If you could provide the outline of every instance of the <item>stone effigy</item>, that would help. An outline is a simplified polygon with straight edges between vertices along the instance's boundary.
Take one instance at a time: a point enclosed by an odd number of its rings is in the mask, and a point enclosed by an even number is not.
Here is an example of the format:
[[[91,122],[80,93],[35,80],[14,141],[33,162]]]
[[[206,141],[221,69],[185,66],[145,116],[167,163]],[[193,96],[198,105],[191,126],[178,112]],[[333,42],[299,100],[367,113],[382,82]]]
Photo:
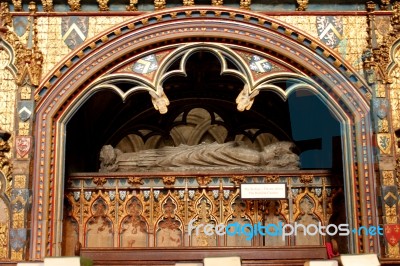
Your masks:
[[[193,145],[195,146],[181,145],[174,147],[164,147],[157,149],[144,150],[136,152],[124,153],[118,149],[113,148],[111,145],[104,145],[100,153],[100,172],[107,172],[148,171],[173,171],[208,170],[251,170],[255,171],[272,170],[295,170],[299,169],[299,156],[292,151],[294,144],[289,142],[277,142],[266,146],[260,151],[255,150],[241,142],[228,142],[221,144],[217,143]]]

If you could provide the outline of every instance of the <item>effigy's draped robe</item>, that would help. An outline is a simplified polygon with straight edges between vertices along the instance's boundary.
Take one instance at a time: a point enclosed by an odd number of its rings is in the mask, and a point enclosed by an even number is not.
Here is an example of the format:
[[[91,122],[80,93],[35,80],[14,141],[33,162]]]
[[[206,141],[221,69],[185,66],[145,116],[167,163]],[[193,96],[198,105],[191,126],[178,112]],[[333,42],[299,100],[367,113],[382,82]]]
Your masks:
[[[291,170],[295,170],[299,169],[299,156],[292,151],[293,143],[287,142],[277,142],[266,146],[260,152],[249,147],[242,142],[228,142],[221,144],[217,143],[193,145],[195,146],[181,145],[174,147],[165,147],[157,149],[152,149],[128,153],[123,153],[109,145],[103,146],[100,155],[101,164],[100,169],[101,172],[115,172],[161,170],[161,171],[188,170],[200,170],[204,169],[213,170],[276,170],[280,169]]]

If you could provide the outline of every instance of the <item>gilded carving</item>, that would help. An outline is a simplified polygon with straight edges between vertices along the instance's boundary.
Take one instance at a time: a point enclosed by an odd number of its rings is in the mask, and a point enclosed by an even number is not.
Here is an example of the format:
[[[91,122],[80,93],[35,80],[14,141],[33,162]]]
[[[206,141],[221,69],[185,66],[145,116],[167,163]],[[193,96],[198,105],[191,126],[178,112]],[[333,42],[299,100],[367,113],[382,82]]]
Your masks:
[[[400,2],[396,1],[397,2],[394,2],[392,6],[393,12],[393,14],[391,18],[391,24],[393,28],[394,33],[398,33],[400,30]]]
[[[13,6],[14,6],[14,10],[17,12],[23,11],[22,8],[22,0],[12,0]]]
[[[45,12],[52,12],[54,11],[53,0],[42,0],[43,10]]]
[[[43,55],[38,48],[37,29],[37,20],[35,17],[33,20],[33,29],[32,48],[28,48],[28,46],[23,44],[17,35],[11,30],[12,24],[12,20],[11,16],[9,12],[9,8],[7,3],[1,2],[1,16],[2,18],[0,28],[4,28],[6,30],[0,31],[0,36],[4,38],[14,48],[15,56],[15,65],[18,71],[17,76],[17,83],[22,86],[27,80],[31,85],[37,86],[40,80],[42,71]],[[36,6],[34,2],[30,2],[29,5],[30,14],[33,15],[36,10]]]
[[[313,182],[313,180],[314,176],[312,175],[301,175],[300,178],[300,182],[307,185]]]
[[[174,185],[176,178],[177,177],[171,176],[167,176],[163,177],[163,183],[164,183],[166,187],[170,187]]]
[[[11,250],[11,260],[16,261],[22,261],[23,257],[23,250],[15,251],[16,250]]]
[[[297,0],[298,8],[297,6],[296,11],[305,11],[307,10],[309,1],[307,0]]]
[[[166,6],[166,1],[164,0],[154,0],[154,9],[156,10],[160,10],[165,8]]]
[[[126,10],[129,11],[136,11],[138,10],[136,5],[138,4],[138,0],[130,0],[130,2],[128,6],[126,6]]]
[[[219,6],[223,5],[223,0],[212,0],[212,5],[215,6]]]
[[[191,6],[195,4],[194,1],[195,0],[183,0],[183,5],[186,6]]]
[[[70,11],[77,12],[75,11],[80,11],[81,9],[80,0],[68,0],[68,4],[70,8]]]
[[[99,11],[109,11],[109,9],[108,4],[109,0],[97,0],[99,7]]]
[[[197,181],[200,187],[206,187],[212,180],[212,178],[208,176],[200,176],[196,178]]]
[[[251,0],[240,0],[240,8],[246,10],[250,10],[251,8]]]
[[[8,258],[8,230],[9,232],[8,223],[6,222],[4,223],[0,223],[0,259],[4,259]]]
[[[71,181],[74,186],[72,191],[67,191],[66,196],[72,208],[68,213],[73,220],[78,221],[78,228],[83,231],[77,231],[81,240],[88,235],[91,239],[89,245],[94,246],[96,235],[90,231],[101,229],[100,238],[112,238],[116,237],[120,239],[119,245],[126,247],[167,246],[180,246],[189,244],[183,241],[183,225],[194,219],[193,224],[209,223],[218,224],[262,222],[264,218],[270,221],[287,223],[291,217],[302,222],[314,222],[318,220],[322,223],[327,223],[332,212],[332,198],[336,193],[334,189],[327,188],[329,181],[325,182],[321,188],[313,187],[310,191],[297,181],[298,191],[304,191],[295,195],[293,201],[294,208],[289,208],[289,200],[271,201],[262,208],[254,201],[244,201],[239,198],[240,191],[231,184],[227,186],[223,184],[225,177],[218,177],[219,187],[207,187],[212,178],[206,176],[202,179],[191,177],[184,177],[185,181],[179,181],[179,187],[174,187],[178,182],[172,183],[173,177],[168,180],[169,187],[160,188],[160,176],[144,185],[137,185],[132,191],[126,177],[121,178],[124,182],[116,182],[121,186],[125,183],[126,189],[120,187],[116,188],[97,187],[96,184],[91,183],[91,187],[83,186],[81,190],[76,191],[77,181]],[[188,239],[191,246],[215,246],[217,238],[201,235],[195,238],[192,233],[192,238]],[[225,245],[252,245],[252,243],[239,236],[226,239]],[[253,177],[245,176],[232,176],[237,182],[237,186],[248,179],[253,181]],[[273,241],[266,238],[268,245],[285,246],[285,241]],[[271,175],[271,179],[275,180],[279,179],[279,175]],[[140,178],[131,177],[132,181],[139,182]],[[148,186],[155,182],[157,189]],[[105,246],[114,245],[110,242],[105,242]],[[99,175],[99,180],[105,177]],[[110,231],[114,227],[111,237]],[[168,181],[164,176],[163,181]],[[187,184],[192,184],[188,189]],[[180,186],[186,184],[184,188]],[[82,242],[87,247],[87,243]]]
[[[268,183],[277,183],[279,180],[279,175],[268,175],[265,177],[265,181]]]
[[[128,179],[128,183],[135,187],[142,185],[144,184],[142,183],[144,183],[142,178],[140,177],[129,177]]]
[[[93,179],[93,183],[97,185],[95,186],[100,186],[100,187],[104,186],[104,183],[105,185],[107,181],[105,177],[94,177]]]

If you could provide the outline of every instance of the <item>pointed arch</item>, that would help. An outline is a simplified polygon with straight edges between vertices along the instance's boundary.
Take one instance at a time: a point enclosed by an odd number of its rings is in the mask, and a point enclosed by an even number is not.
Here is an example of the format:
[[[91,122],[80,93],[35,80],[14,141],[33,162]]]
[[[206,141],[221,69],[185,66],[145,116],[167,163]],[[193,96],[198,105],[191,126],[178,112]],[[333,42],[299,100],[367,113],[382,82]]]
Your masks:
[[[179,45],[190,45],[195,42],[198,47],[208,47],[216,44],[251,51],[268,52],[279,60],[291,62],[296,65],[297,73],[284,76],[295,80],[295,85],[284,93],[270,84],[260,83],[259,89],[274,89],[283,96],[301,87],[315,90],[341,122],[343,158],[345,168],[343,172],[348,202],[348,214],[355,213],[350,220],[350,226],[356,228],[361,225],[369,226],[377,223],[373,159],[371,122],[369,116],[369,88],[350,65],[333,51],[307,34],[278,20],[254,12],[221,7],[186,7],[188,8],[170,9],[140,16],[123,23],[87,41],[58,65],[42,81],[35,93],[38,100],[36,108],[36,129],[35,161],[33,177],[33,213],[31,245],[33,259],[40,259],[47,255],[56,255],[60,253],[59,246],[62,236],[56,233],[62,216],[63,160],[65,149],[65,130],[67,122],[91,93],[94,84],[107,80],[106,76],[123,63],[136,60],[146,55]],[[353,253],[362,249],[369,252],[378,252],[379,246],[377,237],[364,236],[360,242],[359,238],[352,239]],[[150,86],[157,97],[164,97],[159,87],[135,75],[136,81],[144,83],[138,87],[133,87],[130,93],[111,88],[124,98],[132,92]],[[269,82],[276,81],[283,77],[277,76],[270,77]],[[369,198],[369,204],[360,202],[360,198]],[[161,81],[169,75],[158,77]],[[239,75],[236,71],[229,74]]]

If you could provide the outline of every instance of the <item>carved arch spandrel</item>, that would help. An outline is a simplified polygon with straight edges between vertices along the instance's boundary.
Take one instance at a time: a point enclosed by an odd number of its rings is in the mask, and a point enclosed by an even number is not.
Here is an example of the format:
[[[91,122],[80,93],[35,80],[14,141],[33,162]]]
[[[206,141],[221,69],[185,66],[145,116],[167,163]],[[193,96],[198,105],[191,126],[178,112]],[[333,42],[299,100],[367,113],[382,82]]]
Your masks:
[[[183,45],[169,52],[157,66],[152,76],[123,72],[107,74],[97,80],[90,86],[92,94],[99,90],[104,90],[108,89],[117,93],[121,98],[124,101],[133,94],[138,91],[149,91],[154,108],[162,114],[168,113],[169,98],[164,91],[163,84],[167,79],[173,76],[187,76],[186,65],[191,55],[200,51],[206,51],[216,56],[221,65],[220,75],[230,75],[236,77],[244,83],[243,89],[236,98],[237,109],[240,111],[249,110],[253,104],[255,97],[259,94],[260,90],[270,90],[276,93],[285,101],[289,95],[299,88],[309,90],[315,92],[318,96],[318,91],[323,92],[323,89],[315,89],[321,85],[303,74],[285,71],[268,73],[261,76],[254,76],[251,66],[241,54],[225,45],[221,44],[208,43],[208,44],[194,42]],[[119,82],[128,82],[133,86],[124,92],[115,84]],[[285,90],[284,90],[276,84],[283,81],[294,83]],[[172,64],[179,61],[179,69],[170,69]],[[228,62],[233,63],[237,69],[230,68]],[[156,57],[153,53],[141,58]],[[328,97],[328,94],[321,97]]]

